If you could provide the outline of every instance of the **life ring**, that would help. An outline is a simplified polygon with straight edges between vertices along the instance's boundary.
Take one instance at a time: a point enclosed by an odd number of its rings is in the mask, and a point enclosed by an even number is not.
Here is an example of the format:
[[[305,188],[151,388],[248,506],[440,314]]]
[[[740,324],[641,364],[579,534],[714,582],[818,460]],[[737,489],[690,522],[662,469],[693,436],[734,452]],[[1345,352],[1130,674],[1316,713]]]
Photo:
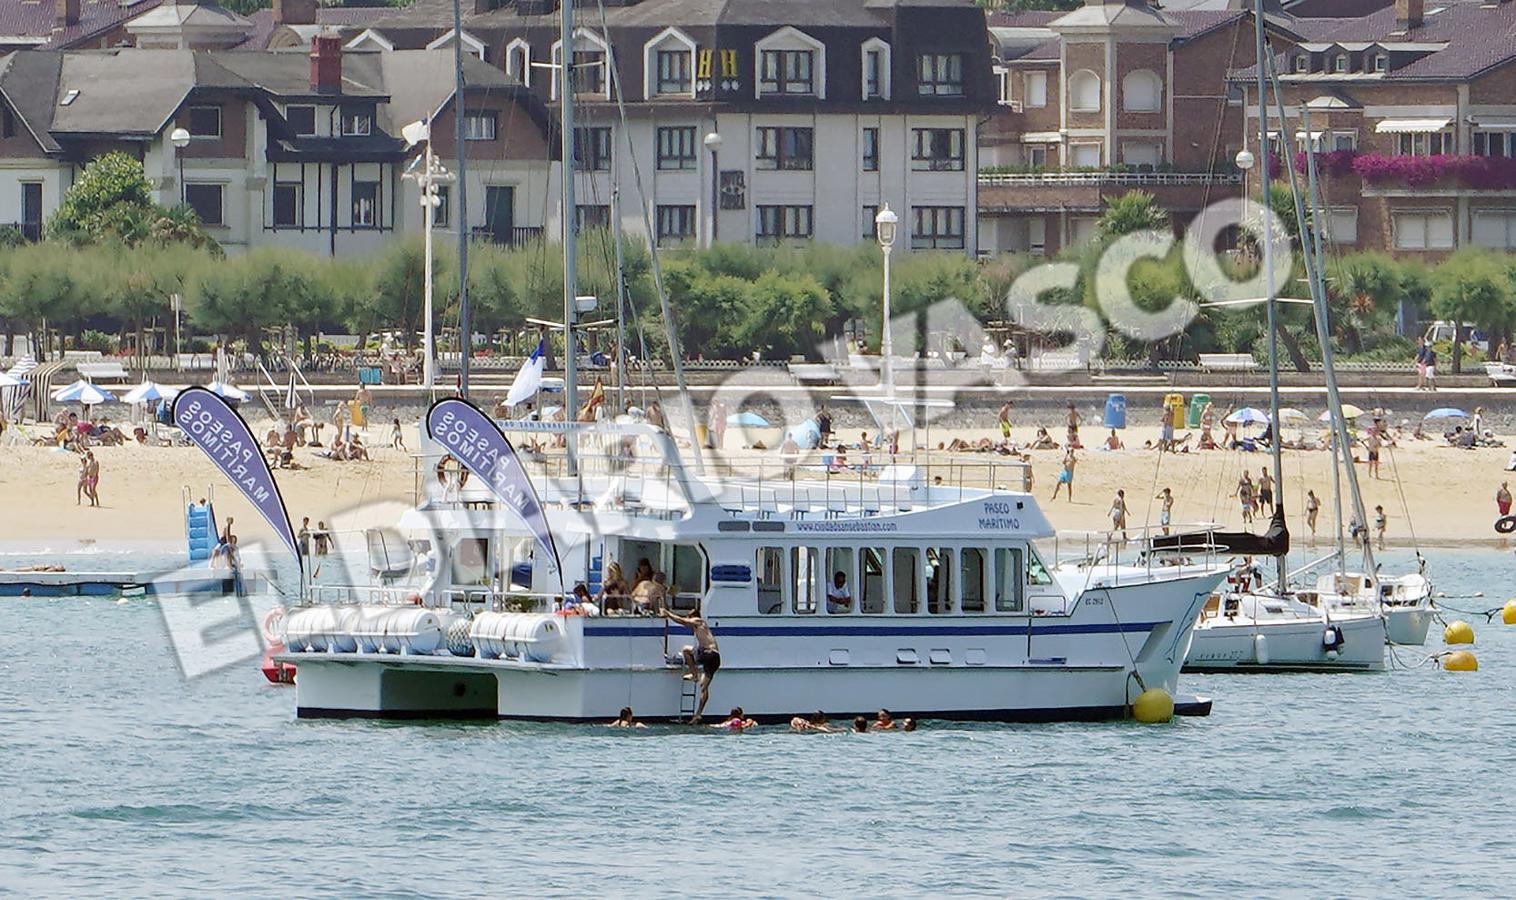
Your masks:
[[[448,486],[450,473],[456,474],[456,485],[460,488],[466,484],[470,474],[469,470],[451,455],[446,455],[436,466],[436,475],[438,482],[444,486]]]
[[[262,632],[267,644],[281,643],[280,627],[287,611],[283,606],[274,606],[265,616],[262,623]]]
[[[1494,525],[1495,530],[1501,534],[1510,534],[1516,531],[1516,515],[1508,515],[1497,519]]]

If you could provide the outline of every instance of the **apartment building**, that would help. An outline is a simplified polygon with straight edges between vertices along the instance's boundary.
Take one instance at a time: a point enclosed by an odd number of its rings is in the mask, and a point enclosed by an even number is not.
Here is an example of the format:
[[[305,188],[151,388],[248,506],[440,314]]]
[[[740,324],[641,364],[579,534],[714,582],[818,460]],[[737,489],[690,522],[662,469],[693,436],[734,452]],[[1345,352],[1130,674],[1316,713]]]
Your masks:
[[[1291,144],[1278,126],[1278,110],[1271,107],[1270,153],[1280,166],[1294,165],[1308,143],[1319,149],[1328,238],[1341,250],[1374,249],[1434,260],[1466,245],[1516,251],[1516,40],[1516,3],[1511,0],[1398,0],[1358,19],[1300,20],[1296,39],[1275,41],[1275,63],[1285,100],[1286,132],[1295,138]],[[1257,149],[1257,96],[1251,85],[1254,69],[1235,72],[1235,84],[1246,94],[1248,126],[1238,139]],[[1309,134],[1301,127],[1303,106],[1309,111]]]
[[[376,251],[401,231],[419,231],[423,221],[416,188],[401,177],[407,163],[418,151],[399,137],[406,123],[432,120],[436,153],[455,170],[453,58],[450,51],[346,52],[336,36],[317,36],[308,53],[136,48],[81,51],[16,51],[0,61],[0,222],[13,222],[34,238],[86,163],[105,152],[120,150],[141,159],[160,203],[192,205],[215,238],[232,253],[258,245],[282,245],[333,255]],[[497,69],[470,58],[466,71],[465,114],[470,170],[468,211],[456,210],[446,189],[436,222],[445,230],[490,228],[489,203],[503,203],[494,182],[523,186],[511,207],[520,210],[502,240],[540,231],[544,221],[530,212],[543,209],[551,166],[551,117],[543,104]],[[171,137],[178,128],[189,133],[183,147],[176,147]]]
[[[1089,237],[1108,199],[1135,189],[1149,190],[1180,225],[1211,202],[1241,193],[1241,177],[1232,163],[1242,123],[1241,93],[1227,81],[1229,73],[1254,61],[1252,16],[1232,3],[1190,4],[1210,8],[1160,9],[1144,0],[1088,0],[1082,8],[1066,13],[989,14],[989,27],[998,54],[994,65],[1000,110],[981,132],[981,154],[986,167],[980,178],[981,248],[1052,255]],[[1290,20],[1282,12],[1270,28],[1284,28]]]
[[[968,0],[608,0],[603,21],[596,5],[585,4],[571,50],[577,114],[575,142],[576,222],[587,226],[609,221],[612,190],[620,190],[622,230],[653,235],[660,244],[810,241],[849,244],[872,238],[874,214],[887,202],[903,222],[899,247],[973,252],[977,245],[977,124],[996,105],[983,13]],[[554,67],[562,61],[557,6],[549,0],[479,1],[465,18],[462,40],[469,53],[501,67],[551,108],[559,106]],[[343,31],[350,46],[452,45],[451,2],[420,0],[358,32]],[[553,204],[548,227],[556,231],[561,211]]]

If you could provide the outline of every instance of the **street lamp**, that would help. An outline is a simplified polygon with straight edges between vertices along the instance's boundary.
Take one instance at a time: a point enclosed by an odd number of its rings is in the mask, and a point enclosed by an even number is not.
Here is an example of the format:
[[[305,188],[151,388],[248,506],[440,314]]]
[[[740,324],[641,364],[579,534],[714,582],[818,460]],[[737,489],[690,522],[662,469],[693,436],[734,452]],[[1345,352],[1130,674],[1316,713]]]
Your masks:
[[[717,239],[718,231],[719,205],[719,150],[723,142],[722,136],[717,132],[713,131],[705,135],[703,142],[706,148],[710,151],[712,172],[711,179],[711,217],[710,244],[714,245]]]
[[[1249,150],[1243,149],[1238,152],[1235,158],[1235,163],[1237,168],[1245,172],[1251,169],[1255,163],[1255,157]]]
[[[191,142],[191,133],[183,127],[175,127],[169,135],[170,142],[175,149],[179,173],[179,184],[181,191],[181,203],[187,202],[187,193],[184,182],[184,164],[182,152]]]
[[[895,387],[893,367],[893,345],[891,327],[890,255],[897,236],[899,218],[884,202],[875,218],[876,237],[883,253],[883,297],[881,351],[883,358],[882,372],[888,396],[893,398]]]
[[[425,152],[408,166],[402,177],[415,181],[419,189],[419,203],[423,211],[424,249],[423,293],[424,297],[423,362],[423,380],[425,388],[430,392],[435,386],[435,362],[433,322],[433,230],[436,210],[440,207],[439,185],[454,180],[454,176],[434,157],[430,140],[430,125],[428,119],[409,124],[401,130],[409,148],[418,143],[425,143]],[[470,334],[463,337],[463,353],[469,353]],[[460,229],[466,224],[466,213],[461,213],[465,218],[460,220]]]

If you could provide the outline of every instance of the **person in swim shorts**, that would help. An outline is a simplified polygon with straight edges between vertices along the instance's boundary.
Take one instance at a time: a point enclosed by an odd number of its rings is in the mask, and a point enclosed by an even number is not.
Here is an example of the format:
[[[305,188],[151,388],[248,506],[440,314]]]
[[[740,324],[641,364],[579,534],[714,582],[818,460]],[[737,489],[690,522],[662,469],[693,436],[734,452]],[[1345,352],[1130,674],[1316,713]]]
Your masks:
[[[708,701],[711,682],[722,664],[718,645],[708,625],[700,615],[698,608],[688,616],[682,616],[665,609],[661,611],[664,617],[691,630],[696,641],[695,646],[685,646],[682,651],[686,672],[685,679],[697,681],[699,689],[698,705],[691,720],[692,724],[699,724]]]

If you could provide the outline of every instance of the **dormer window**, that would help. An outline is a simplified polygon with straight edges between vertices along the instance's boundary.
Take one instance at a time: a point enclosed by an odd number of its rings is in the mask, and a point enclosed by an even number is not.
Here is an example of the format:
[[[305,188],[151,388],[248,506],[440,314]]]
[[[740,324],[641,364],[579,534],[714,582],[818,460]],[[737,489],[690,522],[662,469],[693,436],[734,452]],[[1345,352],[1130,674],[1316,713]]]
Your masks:
[[[696,45],[693,40],[677,28],[669,27],[644,44],[644,96],[649,99],[669,96],[693,98],[695,94],[693,61]]]
[[[1387,71],[1388,67],[1388,59],[1386,54],[1376,54],[1373,58],[1373,71],[1377,73],[1383,73]]]
[[[1345,74],[1349,72],[1349,57],[1345,54],[1338,54],[1333,61],[1333,70],[1334,74]]]
[[[507,46],[505,56],[505,70],[507,74],[517,79],[522,85],[530,86],[531,78],[531,53],[529,43],[519,37],[512,40]]]
[[[1302,74],[1310,72],[1310,58],[1308,54],[1302,53],[1295,56],[1293,62],[1293,72]]]
[[[826,81],[825,45],[793,26],[786,26],[756,42],[756,96],[812,96],[825,99]]]
[[[592,32],[580,28],[576,33],[573,49],[569,57],[571,66],[570,83],[576,96],[586,95],[609,100],[608,48],[604,41]],[[551,60],[555,68],[552,80],[551,98],[557,100],[559,79],[556,67],[560,65],[563,56],[561,42],[555,42],[551,49]]]
[[[222,135],[221,107],[217,106],[193,106],[188,108],[187,119],[187,127],[192,139],[219,139]]]
[[[341,132],[343,136],[367,136],[371,134],[373,122],[373,109],[366,107],[358,107],[351,106],[341,108]]]
[[[963,70],[963,56],[959,53],[924,53],[918,57],[918,93],[923,96],[964,96]]]
[[[790,94],[809,95],[814,93],[814,52],[809,50],[767,50],[762,52],[760,90],[763,94]]]
[[[873,38],[863,44],[862,65],[862,96],[863,100],[890,99],[890,80],[891,68],[889,44],[878,38]]]

